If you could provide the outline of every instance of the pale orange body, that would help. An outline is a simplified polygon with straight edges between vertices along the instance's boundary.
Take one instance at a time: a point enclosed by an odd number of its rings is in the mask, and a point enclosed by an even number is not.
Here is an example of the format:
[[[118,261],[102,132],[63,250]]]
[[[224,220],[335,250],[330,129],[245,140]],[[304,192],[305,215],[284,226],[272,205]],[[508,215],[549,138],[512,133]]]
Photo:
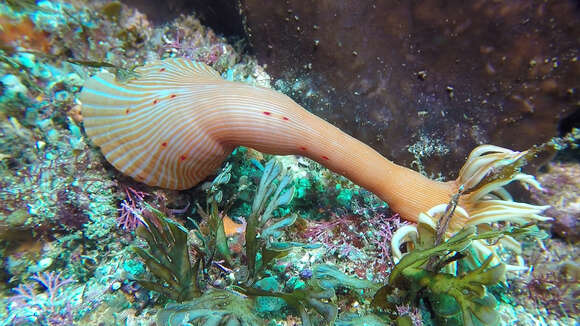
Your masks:
[[[208,66],[182,59],[173,59],[152,63],[137,70],[139,77],[126,83],[118,83],[111,74],[100,74],[87,82],[81,95],[85,128],[87,133],[96,144],[100,146],[105,156],[115,167],[139,181],[155,186],[176,189],[191,188],[216,170],[236,146],[246,146],[266,153],[282,155],[301,155],[311,158],[379,196],[406,220],[416,221],[419,214],[436,205],[448,203],[457,186],[454,182],[439,182],[431,180],[412,170],[392,163],[373,149],[306,110],[285,95],[273,90],[224,80]]]

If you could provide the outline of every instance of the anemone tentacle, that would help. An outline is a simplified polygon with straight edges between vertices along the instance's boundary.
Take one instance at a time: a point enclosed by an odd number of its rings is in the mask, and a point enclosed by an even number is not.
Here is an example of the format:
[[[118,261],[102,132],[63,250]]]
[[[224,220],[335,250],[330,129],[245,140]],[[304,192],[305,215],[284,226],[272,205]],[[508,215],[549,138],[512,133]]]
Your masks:
[[[528,152],[518,152],[491,145],[482,145],[473,150],[462,169],[456,183],[463,186],[465,193],[461,197],[450,222],[445,237],[450,237],[466,226],[474,226],[482,230],[499,223],[506,225],[514,224],[519,225],[552,220],[541,213],[551,206],[542,206],[513,201],[512,195],[503,187],[512,182],[518,181],[525,186],[531,186],[542,191],[541,186],[534,177],[519,171],[521,160],[525,158]],[[513,252],[519,265],[507,265],[509,271],[520,271],[524,269],[523,262],[520,256],[521,250],[519,243],[511,237],[505,236],[492,243],[482,240],[476,240],[472,242],[473,260],[482,262],[492,254],[494,263],[501,263],[499,252],[504,249]],[[418,233],[416,226],[409,225],[395,232],[393,236],[392,249],[396,261],[403,256],[399,248],[406,243],[416,244]],[[420,214],[418,221],[435,229],[436,221],[446,212],[448,203],[442,203]]]

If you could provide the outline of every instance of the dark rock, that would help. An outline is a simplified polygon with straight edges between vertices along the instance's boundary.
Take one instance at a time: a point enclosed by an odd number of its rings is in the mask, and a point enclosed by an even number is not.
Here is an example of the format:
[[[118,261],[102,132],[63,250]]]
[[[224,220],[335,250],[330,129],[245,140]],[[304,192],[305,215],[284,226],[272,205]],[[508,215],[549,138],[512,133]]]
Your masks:
[[[553,206],[543,214],[554,218],[552,225],[552,232],[556,235],[573,243],[580,240],[580,195],[577,193],[580,188],[580,164],[576,163],[551,163],[548,167],[548,172],[540,175],[537,178],[545,191],[539,191],[532,188],[532,199],[538,203],[544,205],[550,205]]]
[[[304,0],[272,1],[242,0],[242,6],[247,35],[260,63],[267,64],[267,72],[288,82],[278,84],[295,99],[306,107],[399,163],[410,165],[412,161],[422,161],[428,173],[453,176],[476,144],[489,143],[520,150],[558,135],[558,122],[578,111],[579,106],[578,77],[580,73],[578,58],[578,39],[580,35],[580,15],[577,4],[572,1],[533,2],[529,1],[504,2],[492,1],[364,1]]]

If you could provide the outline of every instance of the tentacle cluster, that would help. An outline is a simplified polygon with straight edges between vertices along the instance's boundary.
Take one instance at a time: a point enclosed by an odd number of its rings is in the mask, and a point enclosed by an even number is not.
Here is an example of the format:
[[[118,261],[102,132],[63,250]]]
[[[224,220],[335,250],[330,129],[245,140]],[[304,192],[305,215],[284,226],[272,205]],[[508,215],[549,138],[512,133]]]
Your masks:
[[[504,187],[514,181],[518,181],[527,189],[531,187],[542,190],[541,186],[532,175],[521,172],[521,168],[536,153],[532,151],[517,152],[491,145],[482,145],[473,150],[459,174],[456,184],[463,189],[462,195],[450,221],[446,236],[450,236],[467,226],[476,226],[480,232],[491,229],[495,224],[501,223],[505,225],[512,224],[522,225],[552,219],[541,214],[550,206],[539,206],[514,201],[512,197]],[[475,263],[485,261],[490,255],[494,256],[493,263],[500,263],[499,253],[504,250],[508,250],[514,253],[517,260],[517,265],[508,265],[508,270],[520,270],[524,268],[521,256],[521,246],[513,237],[503,236],[502,238],[491,243],[485,240],[477,240],[472,243],[471,256]],[[406,243],[417,244],[418,238],[417,226],[409,225],[401,228],[393,235],[392,248],[395,259],[399,259],[403,256],[399,248]],[[418,222],[436,229],[439,218],[445,214],[448,203],[442,203],[419,215]]]

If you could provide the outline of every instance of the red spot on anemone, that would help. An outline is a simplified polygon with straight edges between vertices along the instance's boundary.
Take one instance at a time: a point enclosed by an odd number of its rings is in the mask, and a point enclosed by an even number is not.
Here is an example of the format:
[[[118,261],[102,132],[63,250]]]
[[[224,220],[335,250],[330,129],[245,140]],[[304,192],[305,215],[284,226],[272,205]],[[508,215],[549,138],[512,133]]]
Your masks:
[[[286,117],[281,118],[286,121],[289,121],[289,119],[290,118]]]
[[[169,144],[167,142],[163,142],[161,145],[163,147],[165,147]]]
[[[271,115],[271,112],[265,111],[264,110],[263,114],[269,116]]]
[[[170,98],[175,98],[176,96],[177,95],[174,94],[170,95]]]
[[[327,160],[329,160],[329,157],[325,156],[322,156],[322,159]]]
[[[159,101],[158,98],[157,100],[156,98],[153,102],[154,106],[155,105],[160,102]]]

